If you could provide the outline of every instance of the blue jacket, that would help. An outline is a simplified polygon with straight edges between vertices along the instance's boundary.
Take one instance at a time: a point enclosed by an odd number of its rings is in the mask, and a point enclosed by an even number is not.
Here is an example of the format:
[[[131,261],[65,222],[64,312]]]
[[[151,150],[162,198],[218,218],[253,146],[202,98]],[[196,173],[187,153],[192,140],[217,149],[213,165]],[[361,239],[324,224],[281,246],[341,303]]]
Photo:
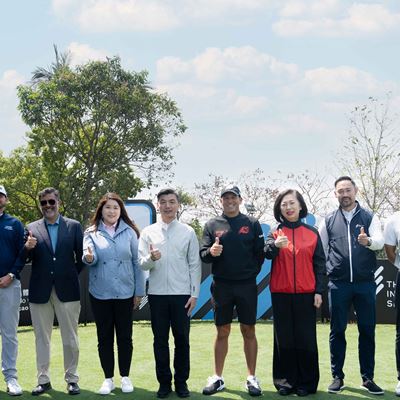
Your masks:
[[[19,273],[22,269],[24,265],[24,262],[20,255],[24,245],[24,229],[22,223],[17,219],[5,213],[0,217],[0,278],[11,272],[19,279]]]
[[[27,230],[32,232],[33,236],[37,239],[37,244],[35,248],[29,251],[24,248],[24,252],[25,258],[32,260],[32,266],[29,287],[29,301],[33,303],[43,304],[48,302],[50,297],[53,286],[60,301],[65,302],[76,301],[80,301],[80,288],[78,276],[84,265],[81,260],[82,256],[82,244],[83,234],[81,224],[75,220],[60,216],[59,222],[57,243],[55,253],[53,250],[50,237],[45,222],[43,218],[28,225]]]
[[[138,267],[138,239],[134,230],[120,218],[114,237],[111,237],[101,223],[96,231],[93,226],[87,229],[84,235],[84,255],[90,245],[94,258],[93,263],[88,263],[83,255],[83,261],[90,266],[89,273],[89,291],[95,298],[103,300],[110,299],[125,299],[134,296],[144,296],[145,292],[144,277],[143,271]]]
[[[327,273],[331,281],[345,281],[349,282],[368,281],[374,281],[374,273],[377,267],[376,257],[375,252],[358,243],[358,236],[360,233],[360,228],[364,227],[365,232],[369,237],[369,228],[374,214],[364,209],[357,203],[357,208],[350,223],[348,223],[340,208],[329,214],[325,219],[325,224],[329,239],[327,259]]]

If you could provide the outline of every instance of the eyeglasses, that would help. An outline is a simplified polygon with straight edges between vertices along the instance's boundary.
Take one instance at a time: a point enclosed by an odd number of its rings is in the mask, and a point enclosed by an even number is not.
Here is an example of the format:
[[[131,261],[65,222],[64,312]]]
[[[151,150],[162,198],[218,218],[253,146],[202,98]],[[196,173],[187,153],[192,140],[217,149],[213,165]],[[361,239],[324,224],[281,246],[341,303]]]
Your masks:
[[[54,206],[56,204],[56,200],[52,199],[48,200],[42,200],[40,201],[40,205],[43,207],[47,205],[47,204],[51,206]]]

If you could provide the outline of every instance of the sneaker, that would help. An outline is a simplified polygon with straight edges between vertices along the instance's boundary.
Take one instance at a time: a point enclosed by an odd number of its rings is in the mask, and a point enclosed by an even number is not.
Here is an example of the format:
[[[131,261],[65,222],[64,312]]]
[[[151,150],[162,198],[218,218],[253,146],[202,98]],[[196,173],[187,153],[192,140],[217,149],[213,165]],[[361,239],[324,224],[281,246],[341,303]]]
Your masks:
[[[103,395],[107,395],[111,393],[115,388],[115,386],[112,378],[106,378],[103,382],[102,386],[101,387],[98,392],[99,394]]]
[[[125,376],[123,377],[121,377],[121,389],[123,393],[129,393],[133,392],[134,388],[132,383],[129,377]]]
[[[225,387],[223,377],[220,377],[216,375],[213,376],[208,378],[206,388],[205,386],[202,393],[205,395],[211,395],[223,390]]]
[[[369,379],[368,379],[364,381],[360,387],[366,390],[370,393],[376,395],[382,395],[384,394],[384,390],[377,385],[373,380]]]
[[[250,396],[260,396],[262,393],[262,391],[260,387],[259,382],[256,376],[252,375],[249,375],[246,382],[245,387],[247,390]]]
[[[329,384],[328,391],[330,393],[339,393],[344,387],[344,383],[343,379],[335,377],[330,385]]]
[[[396,396],[400,396],[400,382],[399,380],[395,389],[395,392]]]
[[[22,389],[17,380],[18,379],[12,378],[6,383],[7,385],[7,393],[12,396],[17,396],[22,395]]]

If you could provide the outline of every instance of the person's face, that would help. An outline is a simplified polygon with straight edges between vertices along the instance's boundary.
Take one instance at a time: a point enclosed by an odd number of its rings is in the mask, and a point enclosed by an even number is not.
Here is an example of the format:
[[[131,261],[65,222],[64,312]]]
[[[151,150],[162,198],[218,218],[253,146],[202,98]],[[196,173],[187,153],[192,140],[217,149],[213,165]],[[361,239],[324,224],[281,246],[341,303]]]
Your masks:
[[[242,198],[232,193],[225,193],[221,198],[221,203],[223,208],[224,214],[228,216],[229,217],[233,217],[239,214],[239,209],[240,205],[242,202]]]
[[[7,196],[3,195],[5,194],[0,194],[0,211],[3,211],[6,206],[8,200]]]
[[[40,202],[41,211],[45,219],[46,219],[52,223],[54,223],[56,220],[59,214],[59,201],[54,193],[49,193],[51,194],[45,194],[45,195],[41,197]]]
[[[295,222],[299,220],[299,216],[301,209],[300,203],[294,193],[290,193],[285,196],[282,199],[280,206],[281,215],[287,220],[291,222]]]
[[[346,211],[352,210],[355,206],[355,202],[357,191],[356,187],[348,180],[344,180],[337,183],[335,190],[335,195],[341,207]]]
[[[107,225],[111,226],[115,224],[119,220],[121,213],[121,209],[117,201],[109,199],[104,205],[102,209],[102,216],[103,222]]]
[[[161,196],[158,201],[158,207],[161,217],[163,221],[164,222],[168,223],[172,221],[176,218],[180,205],[178,201],[176,196],[173,194],[167,194]]]

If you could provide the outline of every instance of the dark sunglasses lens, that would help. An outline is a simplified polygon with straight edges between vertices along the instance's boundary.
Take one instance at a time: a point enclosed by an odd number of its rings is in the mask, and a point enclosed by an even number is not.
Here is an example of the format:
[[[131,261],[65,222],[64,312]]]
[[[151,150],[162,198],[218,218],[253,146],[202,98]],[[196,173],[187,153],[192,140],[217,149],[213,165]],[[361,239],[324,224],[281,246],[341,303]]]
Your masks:
[[[40,202],[41,206],[46,206],[48,204],[52,206],[56,204],[56,201],[53,199],[49,199],[51,200],[41,200]]]

